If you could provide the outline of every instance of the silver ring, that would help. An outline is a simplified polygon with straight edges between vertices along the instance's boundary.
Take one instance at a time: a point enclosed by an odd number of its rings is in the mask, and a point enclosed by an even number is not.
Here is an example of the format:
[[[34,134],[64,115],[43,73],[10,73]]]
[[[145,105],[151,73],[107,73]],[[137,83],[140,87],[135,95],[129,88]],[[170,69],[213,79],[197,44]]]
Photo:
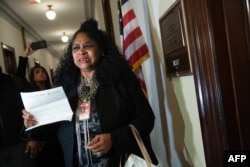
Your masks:
[[[97,152],[96,155],[97,157],[101,157],[102,155],[102,153],[101,152]]]

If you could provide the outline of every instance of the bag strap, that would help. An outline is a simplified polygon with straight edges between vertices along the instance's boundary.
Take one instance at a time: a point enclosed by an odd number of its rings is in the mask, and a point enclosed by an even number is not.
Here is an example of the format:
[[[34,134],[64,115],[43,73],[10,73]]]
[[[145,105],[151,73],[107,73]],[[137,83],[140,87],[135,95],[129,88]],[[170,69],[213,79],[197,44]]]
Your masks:
[[[144,158],[148,167],[150,167],[152,163],[151,159],[144,144],[138,131],[132,124],[129,124],[129,128],[130,127],[135,138],[137,143]]]

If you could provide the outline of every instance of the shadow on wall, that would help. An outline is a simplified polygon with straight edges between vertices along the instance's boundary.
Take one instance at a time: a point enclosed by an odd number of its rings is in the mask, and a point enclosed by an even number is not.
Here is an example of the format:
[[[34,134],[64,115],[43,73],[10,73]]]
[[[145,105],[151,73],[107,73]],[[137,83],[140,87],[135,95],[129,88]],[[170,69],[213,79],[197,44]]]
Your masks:
[[[193,167],[193,164],[185,145],[184,139],[185,135],[185,126],[184,121],[182,117],[181,111],[179,107],[178,101],[176,97],[172,83],[165,77],[158,77],[162,75],[163,75],[160,68],[161,68],[159,64],[163,64],[162,63],[158,56],[154,56],[155,61],[154,62],[155,71],[157,82],[156,80],[157,88],[162,88],[162,90],[158,90],[159,107],[160,111],[160,117],[162,125],[162,132],[164,144],[166,155],[167,166],[172,167]],[[169,127],[167,119],[168,117],[172,117],[168,119],[172,119],[172,123],[171,127]],[[156,46],[153,42],[152,45],[153,51],[157,51]],[[169,111],[165,107],[166,100],[169,106]],[[172,142],[171,140],[173,140],[175,146],[171,146]],[[163,87],[166,87],[166,94],[164,91]],[[171,128],[172,128],[171,133],[167,130]],[[153,55],[158,55],[157,53],[153,53]],[[177,157],[172,157],[173,155],[177,155]],[[154,41],[160,41],[160,39],[156,40]],[[162,83],[164,83],[167,85],[162,85]],[[189,124],[191,124],[190,121],[189,119]],[[174,150],[170,149],[174,148]],[[172,153],[176,152],[176,154]],[[153,25],[150,26],[153,27]],[[165,79],[165,81],[162,80]],[[191,133],[190,136],[192,136]],[[166,77],[166,72],[165,75]]]
[[[158,94],[160,115],[162,130],[163,139],[166,155],[166,165],[170,167],[193,167],[192,161],[186,148],[184,140],[185,134],[185,126],[176,96],[174,90],[172,83],[165,77],[158,77],[163,75],[161,71],[161,65],[162,63],[158,56],[152,57],[155,59],[154,63],[156,78],[157,89],[162,88],[161,90],[157,90]],[[156,44],[152,42],[152,48],[153,52],[157,50],[156,48]],[[171,127],[167,127],[169,126],[167,119],[172,119],[172,123]],[[165,106],[166,100],[169,106],[169,112]],[[166,87],[166,94],[164,91],[163,87]],[[172,127],[171,134],[168,130]],[[158,55],[158,53],[153,53],[153,55]],[[172,157],[173,155],[177,155],[177,157]],[[170,145],[174,142],[174,146]],[[154,41],[160,41],[159,39]],[[164,83],[167,85],[162,85]],[[153,25],[150,26],[153,27]],[[165,81],[162,80],[165,79]],[[175,150],[170,150],[173,149]],[[172,154],[175,153],[177,154]]]
[[[164,81],[162,81],[163,78],[165,79],[166,77],[158,77],[161,76],[161,72],[159,64],[162,64],[156,55],[154,58],[156,64],[153,66],[155,66],[156,80],[157,88],[162,88],[166,87],[167,91],[166,94],[163,89],[157,91],[158,93],[160,115],[162,130],[163,139],[166,155],[167,166],[172,167],[193,167],[193,165],[190,157],[185,145],[184,138],[185,140],[185,126],[184,121],[182,117],[181,111],[179,107],[178,101],[176,97],[172,83],[167,79]],[[172,125],[169,125],[169,123],[166,119],[172,119]],[[169,106],[169,111],[165,107],[166,100]],[[155,46],[153,43],[152,47],[156,50]],[[171,128],[172,128],[171,132],[167,131]],[[177,155],[177,157],[172,157],[173,155]],[[162,83],[166,83],[166,85],[162,85]],[[152,54],[157,55],[157,53]],[[174,146],[172,144],[174,141]],[[174,148],[174,150],[170,150],[173,149]],[[167,94],[166,96],[164,95]],[[170,127],[167,126],[172,126]]]
[[[170,156],[172,151],[176,152],[177,155],[179,160],[180,160],[181,167],[193,167],[193,164],[189,153],[184,141],[185,137],[185,131],[187,131],[187,128],[186,130],[185,125],[183,117],[184,116],[180,109],[180,104],[184,104],[184,100],[181,99],[177,100],[172,83],[168,80],[167,81],[167,86],[168,84],[167,91],[167,95],[168,99],[167,99],[169,106],[170,113],[172,117],[173,135],[174,149],[176,150],[167,150],[169,156]],[[191,123],[189,119],[186,119],[188,118],[188,114],[187,116],[185,120],[186,120],[186,124],[188,123],[190,126],[191,128]],[[188,137],[192,137],[192,130],[188,129],[191,131],[187,133],[188,135]],[[175,164],[171,164],[171,166],[176,166]],[[171,159],[171,157],[167,157],[169,158],[167,159]],[[168,141],[169,143],[167,144],[170,144],[170,142]],[[168,149],[170,148],[172,147],[168,147]]]
[[[174,91],[174,88],[172,84],[166,76],[165,70],[161,70],[167,67],[160,67],[163,63],[163,53],[158,49],[163,50],[158,46],[161,46],[160,42],[161,40],[159,36],[154,34],[158,34],[157,25],[154,20],[149,21],[151,29],[151,35],[153,42],[151,43],[152,51],[153,52],[151,57],[154,59],[154,63],[158,96],[158,102],[160,113],[161,124],[162,128],[161,127],[163,137],[164,147],[160,149],[165,149],[166,155],[165,159],[168,167],[194,167],[193,163],[185,145],[185,133],[186,129],[183,117],[178,100]],[[150,10],[152,16],[160,11],[153,11],[156,9],[161,9],[162,7],[167,5],[165,1],[162,0],[155,3],[147,6],[151,9],[148,9],[150,16]],[[191,124],[190,119],[185,119],[187,125]],[[187,129],[191,132],[186,133],[192,137],[192,130]],[[153,3],[149,0],[146,2],[149,4]],[[169,2],[171,6],[172,1],[167,1],[168,4]],[[166,108],[166,101],[168,104],[168,108]],[[164,88],[166,88],[166,92],[164,92]],[[191,145],[191,149],[195,148]],[[181,99],[181,102],[185,101]],[[193,141],[192,139],[189,140]]]

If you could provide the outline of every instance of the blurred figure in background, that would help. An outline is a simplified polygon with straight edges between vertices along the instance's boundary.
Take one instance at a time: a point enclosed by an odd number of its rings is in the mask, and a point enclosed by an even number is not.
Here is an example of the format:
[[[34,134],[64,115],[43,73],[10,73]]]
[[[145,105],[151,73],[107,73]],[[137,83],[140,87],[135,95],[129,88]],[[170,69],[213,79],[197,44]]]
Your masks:
[[[35,66],[32,68],[31,68],[29,76],[29,80],[31,84],[32,85],[38,90],[45,90],[51,88],[51,84],[50,79],[48,73],[45,68],[39,65],[40,66]]]
[[[31,68],[29,75],[29,81],[32,86],[37,90],[43,90],[51,88],[51,84],[49,76],[47,70],[42,66],[38,65]],[[17,70],[16,75],[22,78],[25,78],[26,76],[26,70],[29,56],[37,50],[32,50],[31,47],[32,42],[29,42],[22,56],[19,56],[19,61]]]
[[[51,131],[54,127],[53,123],[47,127],[41,127],[44,134],[45,141],[45,145],[39,154],[36,158],[38,165],[38,167],[63,167],[64,165],[64,160],[63,156],[62,149],[58,141],[56,134]],[[49,89],[51,88],[51,84],[50,79],[48,73],[44,67],[40,65],[36,65],[30,69],[29,76],[29,81],[34,90],[37,91]],[[32,42],[29,42],[22,56],[19,56],[19,61],[16,75],[22,78],[26,78],[26,70],[29,56],[37,50],[32,50],[31,47]]]
[[[20,137],[20,134],[23,128],[24,128],[22,116],[22,112],[21,111],[24,107],[21,99],[20,92],[27,92],[32,90],[27,80],[8,75],[1,72],[0,75],[0,167],[37,167],[36,162],[33,158],[38,154],[42,147],[42,143],[38,141],[31,140],[35,138],[31,136],[32,131],[28,132],[26,136],[30,137],[25,140]]]

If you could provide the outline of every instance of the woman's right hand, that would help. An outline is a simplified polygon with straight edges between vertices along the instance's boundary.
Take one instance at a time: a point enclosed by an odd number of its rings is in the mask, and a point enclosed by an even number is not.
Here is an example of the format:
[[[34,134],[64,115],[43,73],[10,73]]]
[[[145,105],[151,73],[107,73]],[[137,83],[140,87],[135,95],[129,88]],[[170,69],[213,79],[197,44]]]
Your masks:
[[[22,117],[24,120],[24,124],[26,128],[32,127],[33,126],[37,124],[37,121],[35,119],[27,110],[23,109],[22,112],[23,113]]]

